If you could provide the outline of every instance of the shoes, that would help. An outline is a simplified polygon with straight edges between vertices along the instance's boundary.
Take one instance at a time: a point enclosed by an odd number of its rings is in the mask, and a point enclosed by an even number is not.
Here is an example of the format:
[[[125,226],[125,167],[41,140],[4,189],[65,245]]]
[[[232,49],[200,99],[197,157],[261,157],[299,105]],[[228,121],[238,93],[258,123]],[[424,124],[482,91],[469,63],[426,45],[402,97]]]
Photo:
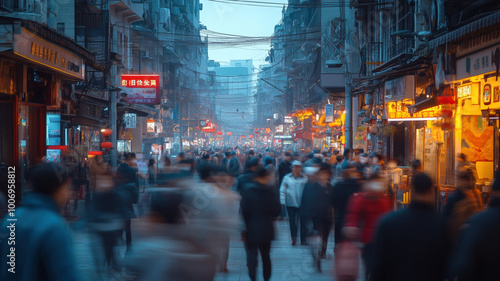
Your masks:
[[[292,246],[296,246],[296,241],[294,239],[292,242]]]
[[[306,242],[301,242],[301,245],[305,245],[308,246],[310,244]]]

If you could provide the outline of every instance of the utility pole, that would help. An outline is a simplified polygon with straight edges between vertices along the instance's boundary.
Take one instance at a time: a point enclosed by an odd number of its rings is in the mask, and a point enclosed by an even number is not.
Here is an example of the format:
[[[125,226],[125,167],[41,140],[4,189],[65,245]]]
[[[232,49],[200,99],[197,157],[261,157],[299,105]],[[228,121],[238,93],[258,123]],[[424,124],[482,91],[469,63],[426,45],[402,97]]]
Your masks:
[[[345,148],[352,149],[352,95],[351,90],[350,67],[351,62],[350,51],[350,47],[349,36],[347,36],[347,26],[346,7],[342,5],[344,1],[341,1],[341,6],[343,18],[343,29],[345,60],[346,60],[345,67],[345,121],[345,134],[344,138],[345,142]]]

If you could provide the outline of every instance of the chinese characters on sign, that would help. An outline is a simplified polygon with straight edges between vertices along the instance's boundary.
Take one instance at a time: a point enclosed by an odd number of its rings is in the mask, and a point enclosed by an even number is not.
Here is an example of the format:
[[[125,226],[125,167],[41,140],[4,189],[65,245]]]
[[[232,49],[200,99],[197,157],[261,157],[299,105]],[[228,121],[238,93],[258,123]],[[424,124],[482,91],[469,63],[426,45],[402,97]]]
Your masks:
[[[159,75],[121,75],[121,81],[120,85],[124,88],[124,92],[128,95],[124,98],[130,103],[143,104],[160,104],[159,89]]]

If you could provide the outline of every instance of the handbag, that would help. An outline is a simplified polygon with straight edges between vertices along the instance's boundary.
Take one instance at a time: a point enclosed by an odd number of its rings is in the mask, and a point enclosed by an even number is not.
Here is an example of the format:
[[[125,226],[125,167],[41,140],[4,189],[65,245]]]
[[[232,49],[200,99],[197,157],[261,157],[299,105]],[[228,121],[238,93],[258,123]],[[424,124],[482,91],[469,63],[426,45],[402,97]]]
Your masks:
[[[360,259],[360,250],[358,246],[354,242],[350,241],[343,241],[337,248],[335,251],[335,257],[334,261],[335,271],[335,280],[340,281],[355,281],[357,278],[359,273]]]

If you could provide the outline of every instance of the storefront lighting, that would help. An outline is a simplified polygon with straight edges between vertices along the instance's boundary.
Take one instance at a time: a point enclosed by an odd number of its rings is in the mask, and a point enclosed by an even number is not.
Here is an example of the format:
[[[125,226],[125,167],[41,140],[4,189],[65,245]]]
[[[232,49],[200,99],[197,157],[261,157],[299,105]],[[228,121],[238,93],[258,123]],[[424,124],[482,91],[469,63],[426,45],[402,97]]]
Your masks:
[[[438,120],[438,117],[428,117],[424,118],[391,118],[387,119],[389,123],[390,122],[394,122],[407,121],[429,121]]]

